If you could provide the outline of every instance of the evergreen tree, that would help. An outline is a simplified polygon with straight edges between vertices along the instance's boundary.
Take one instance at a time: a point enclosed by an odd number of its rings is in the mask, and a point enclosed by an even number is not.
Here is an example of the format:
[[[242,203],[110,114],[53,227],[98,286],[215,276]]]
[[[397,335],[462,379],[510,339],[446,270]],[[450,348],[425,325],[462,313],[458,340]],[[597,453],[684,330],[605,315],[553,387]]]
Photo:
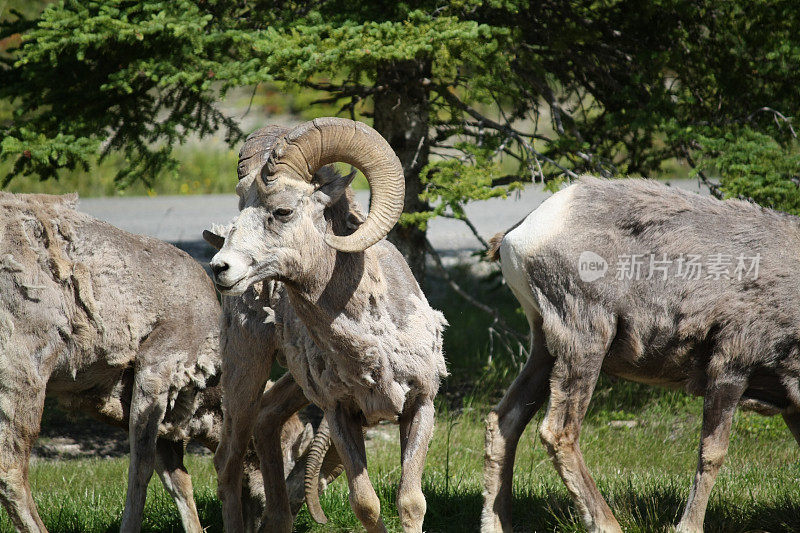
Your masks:
[[[214,105],[229,89],[274,82],[325,91],[324,103],[340,103],[342,115],[371,122],[389,141],[402,161],[407,179],[406,215],[392,236],[420,279],[424,270],[425,222],[434,215],[462,216],[466,201],[501,195],[522,183],[537,180],[555,184],[586,171],[601,175],[654,174],[676,157],[689,161],[703,180],[717,174],[720,184],[709,184],[717,195],[750,197],[769,206],[799,212],[797,145],[790,118],[800,103],[798,12],[791,1],[630,0],[584,1],[462,0],[451,2],[237,1],[61,0],[40,13],[5,16],[0,39],[21,33],[22,47],[0,57],[0,99],[13,104],[13,116],[0,119],[0,156],[16,163],[9,177],[33,174],[45,179],[115,150],[123,153],[129,164],[117,177],[121,187],[136,179],[151,180],[176,165],[171,148],[193,134],[204,135],[223,127],[232,145],[240,142],[244,133]]]

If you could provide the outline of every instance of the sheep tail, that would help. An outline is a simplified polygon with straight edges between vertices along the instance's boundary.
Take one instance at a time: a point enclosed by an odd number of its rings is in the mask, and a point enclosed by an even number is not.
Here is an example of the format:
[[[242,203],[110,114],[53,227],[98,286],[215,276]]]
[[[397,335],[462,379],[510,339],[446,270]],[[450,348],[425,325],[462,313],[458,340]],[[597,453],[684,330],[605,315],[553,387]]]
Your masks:
[[[506,234],[506,232],[501,232],[493,236],[489,241],[489,247],[486,253],[486,258],[490,261],[494,262],[499,261],[500,257],[499,249]]]

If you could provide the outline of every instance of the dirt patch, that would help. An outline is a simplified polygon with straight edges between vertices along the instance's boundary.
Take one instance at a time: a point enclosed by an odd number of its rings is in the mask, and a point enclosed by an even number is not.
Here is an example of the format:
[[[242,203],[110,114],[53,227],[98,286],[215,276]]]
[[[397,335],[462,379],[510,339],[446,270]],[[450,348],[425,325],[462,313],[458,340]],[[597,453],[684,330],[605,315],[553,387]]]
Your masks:
[[[399,429],[397,423],[387,422],[382,422],[374,426],[367,428],[364,433],[365,441],[365,445],[368,450],[378,446],[382,446],[386,443],[399,442]]]
[[[126,456],[130,452],[127,432],[111,427],[105,428],[100,424],[98,424],[102,430],[98,431],[85,432],[81,431],[66,435],[52,436],[41,436],[32,450],[32,457],[40,459],[73,459],[96,458],[112,458]],[[186,451],[190,454],[211,456],[212,452],[198,443],[190,442]]]
[[[122,457],[128,455],[130,450],[127,432],[119,428],[102,423],[84,415],[67,413],[61,409],[49,398],[45,405],[45,411],[39,438],[32,451],[32,457],[40,459],[72,459]],[[211,455],[210,451],[198,443],[190,442],[187,448],[187,453],[202,455]]]
[[[121,436],[113,439],[107,439],[94,436],[79,439],[69,436],[64,436],[52,438],[40,438],[33,450],[33,456],[37,458],[50,459],[73,459],[99,457],[119,457],[128,453],[127,435],[123,431]]]

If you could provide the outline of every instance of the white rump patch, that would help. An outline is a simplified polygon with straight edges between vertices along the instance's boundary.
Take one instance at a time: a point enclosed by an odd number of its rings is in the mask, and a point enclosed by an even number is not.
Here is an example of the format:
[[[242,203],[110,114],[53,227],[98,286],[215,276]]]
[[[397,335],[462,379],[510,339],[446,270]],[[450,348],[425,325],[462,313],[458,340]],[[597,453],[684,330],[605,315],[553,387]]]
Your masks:
[[[530,322],[533,312],[538,314],[539,310],[532,293],[525,266],[525,258],[535,255],[546,243],[558,237],[565,228],[565,224],[569,214],[576,184],[559,191],[543,202],[518,226],[506,234],[500,247],[501,266],[504,278],[523,307]]]
[[[508,233],[504,239],[501,249],[501,255],[504,248],[511,247],[511,253],[521,256],[528,256],[534,253],[542,246],[557,236],[565,227],[565,223],[568,216],[575,190],[576,183],[559,191],[543,202],[517,227]],[[500,256],[505,261],[505,257]]]

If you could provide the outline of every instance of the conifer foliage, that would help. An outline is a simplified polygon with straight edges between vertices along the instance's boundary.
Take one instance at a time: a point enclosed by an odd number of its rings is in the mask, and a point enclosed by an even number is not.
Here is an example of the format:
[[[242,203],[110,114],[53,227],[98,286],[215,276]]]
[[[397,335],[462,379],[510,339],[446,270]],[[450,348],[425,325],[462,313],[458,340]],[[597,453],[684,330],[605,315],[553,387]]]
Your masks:
[[[28,174],[57,178],[59,169],[85,165],[114,150],[125,154],[127,165],[116,178],[121,187],[135,180],[150,181],[176,165],[171,149],[190,135],[205,135],[221,128],[233,146],[246,134],[215,105],[229,89],[271,83],[322,90],[342,115],[370,122],[391,142],[405,167],[408,192],[404,225],[394,236],[418,277],[424,268],[425,222],[435,215],[463,216],[464,202],[506,194],[509,189],[534,180],[555,184],[585,172],[609,176],[657,174],[669,160],[688,161],[718,196],[750,197],[772,207],[800,213],[798,150],[793,119],[800,103],[800,12],[791,0],[652,0],[563,1],[477,0],[399,2],[381,1],[61,0],[38,10],[2,14],[0,42],[12,43],[0,55],[0,101],[10,103],[12,113],[0,117],[0,158],[15,163],[3,182]]]

